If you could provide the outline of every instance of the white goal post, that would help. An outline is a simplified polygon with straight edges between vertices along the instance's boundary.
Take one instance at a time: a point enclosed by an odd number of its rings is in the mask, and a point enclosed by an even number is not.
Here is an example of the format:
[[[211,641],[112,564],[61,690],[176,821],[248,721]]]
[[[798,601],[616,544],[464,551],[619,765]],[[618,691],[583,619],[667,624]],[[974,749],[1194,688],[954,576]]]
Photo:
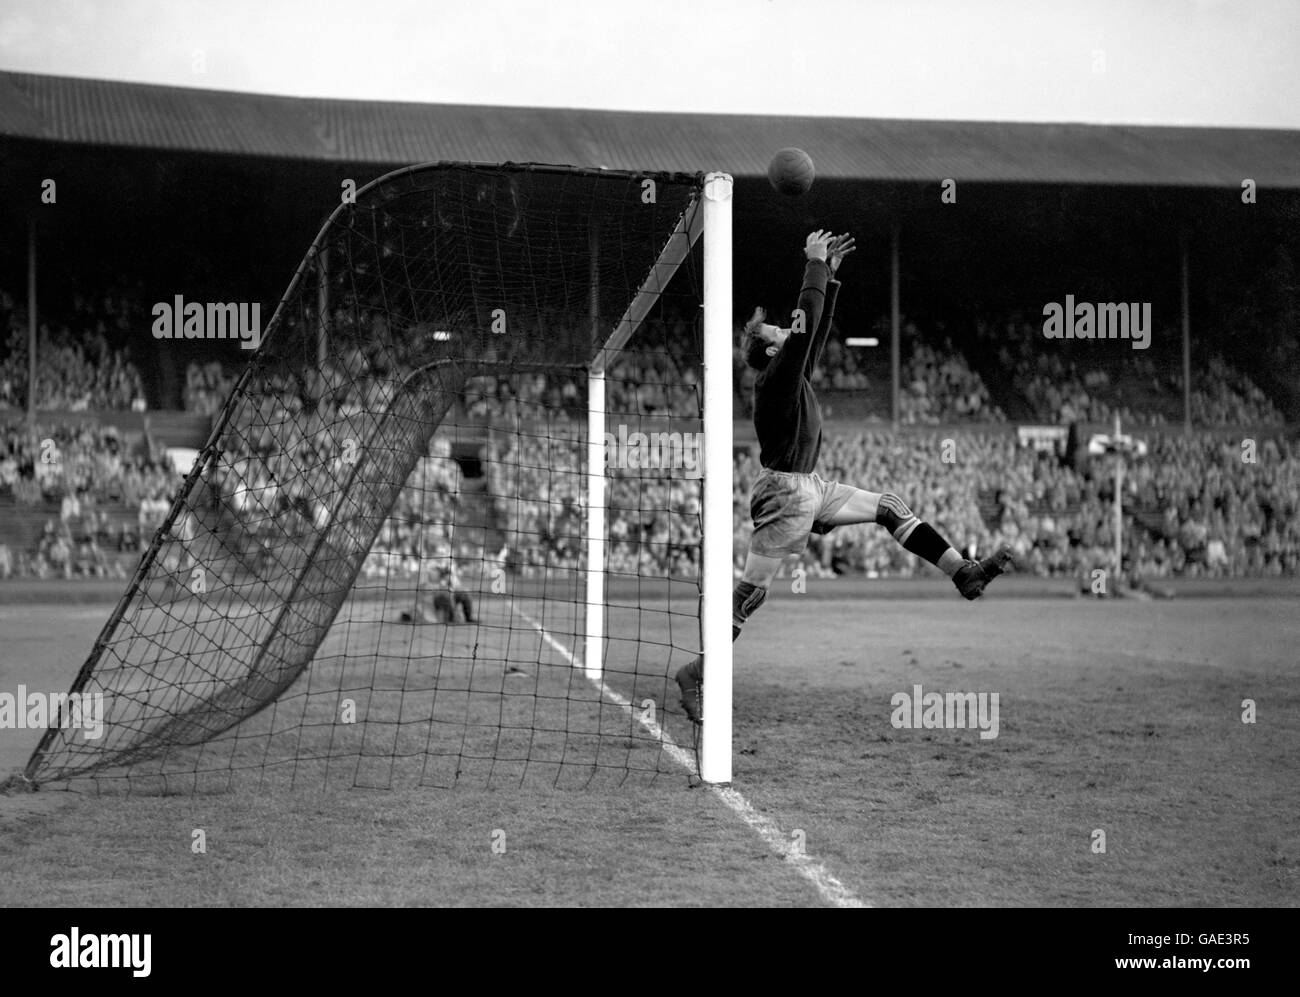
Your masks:
[[[643,321],[698,239],[703,235],[703,469],[701,589],[701,638],[706,670],[701,741],[700,774],[705,783],[726,784],[732,779],[732,658],[731,617],[733,540],[732,485],[732,176],[717,172],[706,175],[702,197],[684,214],[648,276],[603,347],[594,355],[588,369],[586,565],[586,616],[583,663],[585,675],[595,683],[602,679],[605,636],[608,480],[606,461],[606,367]]]

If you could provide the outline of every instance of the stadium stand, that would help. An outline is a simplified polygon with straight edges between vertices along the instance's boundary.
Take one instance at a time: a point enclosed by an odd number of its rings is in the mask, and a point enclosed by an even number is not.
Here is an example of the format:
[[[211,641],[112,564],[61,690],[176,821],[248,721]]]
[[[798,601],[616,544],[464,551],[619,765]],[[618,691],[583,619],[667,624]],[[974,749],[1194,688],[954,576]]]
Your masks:
[[[1025,570],[1047,577],[1077,576],[1109,563],[1113,542],[1111,477],[1104,467],[1074,466],[1061,455],[1037,451],[996,426],[1006,420],[989,390],[941,327],[926,331],[906,322],[903,423],[914,431],[863,430],[844,418],[835,419],[822,455],[825,475],[872,488],[908,489],[907,501],[973,552],[1010,541]],[[1178,383],[1159,376],[1150,358],[1123,354],[1123,376],[1112,375],[1103,352],[1068,367],[1031,348],[1036,328],[1015,315],[977,327],[980,348],[994,347],[1034,415],[1046,424],[1102,422],[1116,414],[1153,429],[1149,458],[1131,469],[1125,484],[1131,570],[1142,577],[1295,575],[1300,569],[1300,538],[1295,497],[1300,491],[1300,448],[1280,434],[1261,440],[1257,464],[1242,464],[1240,443],[1206,431],[1186,437],[1159,429]],[[578,379],[475,377],[457,414],[467,422],[515,424],[521,417],[546,420],[545,434],[514,436],[477,490],[467,488],[445,441],[433,445],[374,548],[364,573],[417,569],[421,539],[431,542],[427,524],[477,520],[501,542],[508,567],[525,575],[581,565],[582,510],[573,475],[553,472],[578,466],[585,391]],[[0,575],[91,577],[124,572],[165,507],[177,478],[148,432],[131,441],[93,419],[32,432],[15,416],[0,427]],[[265,435],[254,452],[232,455],[215,480],[236,515],[225,526],[250,557],[262,556],[257,524],[273,517],[309,531],[320,514],[311,501],[321,483],[277,484],[277,456],[301,446],[332,447],[318,429],[334,407],[343,412],[381,404],[385,380],[369,373],[378,353],[348,352],[343,371],[320,370],[309,393],[323,409],[285,419],[309,402],[287,384],[274,394],[281,409],[257,413],[261,424],[300,427],[291,439]],[[698,482],[666,476],[660,483],[638,483],[641,508],[686,514],[619,516],[610,523],[610,571],[631,574],[651,563],[685,577],[696,571]],[[610,412],[649,417],[679,407],[668,391],[693,391],[691,365],[680,363],[691,334],[683,318],[647,323],[643,353],[613,367],[609,383]],[[111,403],[138,396],[138,374],[120,354],[109,358],[100,338],[90,348],[53,348],[40,385],[50,400]],[[901,575],[923,570],[877,529],[853,526],[813,540],[801,563],[814,574]],[[1205,365],[1192,400],[1202,425],[1281,424],[1277,408],[1246,376],[1215,356]],[[814,377],[834,406],[880,416],[871,380],[836,335]],[[219,362],[187,369],[185,399],[194,417],[217,411],[233,381]],[[748,542],[747,494],[757,466],[752,454],[740,454],[735,467],[737,557]],[[2,368],[10,383],[25,381],[25,356],[13,349]],[[615,471],[614,502],[633,505],[633,492]],[[102,324],[79,298],[72,308],[95,330]],[[953,440],[956,458],[950,465],[937,458],[944,439]],[[116,372],[108,382],[86,381],[89,367]],[[496,467],[510,467],[520,481],[495,481]],[[53,440],[58,461],[41,460],[44,440]],[[919,429],[940,424],[959,427],[943,437]],[[737,393],[753,383],[737,369]],[[7,299],[11,331],[21,317]],[[1120,385],[1129,404],[1114,404]]]
[[[65,315],[55,318],[44,315],[38,337],[37,407],[75,411],[130,410],[144,407],[145,395],[143,381],[127,347],[110,347],[109,336],[118,336],[140,320],[138,308],[129,297],[109,293],[98,299],[75,295]],[[5,352],[0,364],[0,409],[26,406],[27,363],[27,315],[10,292],[0,289],[0,328],[5,329]]]
[[[1108,423],[1118,414],[1125,422],[1156,426],[1181,420],[1182,378],[1162,371],[1180,371],[1179,359],[1158,345],[1146,350],[1116,349],[1110,340],[1079,340],[1069,343],[1069,351],[1045,348],[1041,321],[1028,320],[1024,313],[1012,312],[997,321],[980,320],[975,323],[975,338],[982,348],[996,354],[1000,368],[1011,372],[1012,390],[1027,404],[1031,418],[1045,424],[1067,424],[1077,421]],[[1230,366],[1223,357],[1212,353],[1197,359],[1191,399],[1193,423],[1202,426],[1255,425],[1281,426],[1285,420],[1278,408],[1246,374]],[[1177,343],[1176,334],[1153,335],[1155,343]]]
[[[171,496],[177,478],[159,454],[150,454],[142,437],[133,445],[114,429],[93,422],[40,428],[33,433],[24,422],[0,422],[0,548],[0,571],[37,578],[122,576],[138,557],[141,538],[153,522],[142,512]]]
[[[226,373],[221,361],[210,361],[206,363],[191,362],[187,365],[183,399],[184,409],[188,412],[204,415],[212,415],[219,411],[235,382],[235,378]]]

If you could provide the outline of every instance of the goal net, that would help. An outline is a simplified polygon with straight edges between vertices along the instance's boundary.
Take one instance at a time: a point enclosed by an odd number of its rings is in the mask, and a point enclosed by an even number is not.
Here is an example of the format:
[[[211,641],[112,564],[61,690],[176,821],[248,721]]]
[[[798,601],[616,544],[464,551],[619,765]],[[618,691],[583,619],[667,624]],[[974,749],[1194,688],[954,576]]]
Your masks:
[[[103,699],[103,731],[81,728],[70,709],[55,717],[23,774],[31,782],[170,792],[242,787],[494,784],[539,779],[566,785],[678,774],[699,745],[697,730],[678,710],[673,672],[705,647],[711,653],[705,769],[730,778],[730,663],[726,613],[731,581],[730,178],[517,165],[436,164],[394,171],[337,207],[309,250],[159,529],[73,683],[74,700]],[[720,625],[702,628],[702,595],[719,606]],[[709,521],[723,526],[707,550],[703,538]]]

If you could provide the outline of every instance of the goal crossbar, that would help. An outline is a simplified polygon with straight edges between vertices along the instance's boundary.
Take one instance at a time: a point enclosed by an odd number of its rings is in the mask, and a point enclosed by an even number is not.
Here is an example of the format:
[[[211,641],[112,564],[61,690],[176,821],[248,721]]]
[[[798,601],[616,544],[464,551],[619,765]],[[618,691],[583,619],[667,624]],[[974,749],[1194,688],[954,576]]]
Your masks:
[[[687,258],[703,232],[704,214],[701,200],[695,199],[683,213],[655,263],[605,343],[596,350],[591,362],[590,373],[599,375],[604,374],[610,360],[620,352],[651,311],[678,269]]]

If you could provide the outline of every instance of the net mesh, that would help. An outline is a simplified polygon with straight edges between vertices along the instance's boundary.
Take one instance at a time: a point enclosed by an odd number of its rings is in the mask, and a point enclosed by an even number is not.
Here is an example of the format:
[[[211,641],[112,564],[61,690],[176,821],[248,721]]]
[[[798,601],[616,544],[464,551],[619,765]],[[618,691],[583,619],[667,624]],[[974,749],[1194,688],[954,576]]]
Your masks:
[[[543,779],[556,784],[679,773],[663,752],[671,673],[698,651],[701,488],[699,258],[682,236],[695,210],[699,177],[535,167],[441,164],[399,171],[371,185],[334,213],[309,252],[126,591],[83,665],[71,692],[103,702],[105,726],[97,738],[67,710],[49,730],[25,771],[33,782],[170,792],[258,785],[444,785]],[[586,663],[587,376],[595,357],[606,360],[607,553],[603,661]],[[654,267],[674,237],[688,247],[665,288]]]

